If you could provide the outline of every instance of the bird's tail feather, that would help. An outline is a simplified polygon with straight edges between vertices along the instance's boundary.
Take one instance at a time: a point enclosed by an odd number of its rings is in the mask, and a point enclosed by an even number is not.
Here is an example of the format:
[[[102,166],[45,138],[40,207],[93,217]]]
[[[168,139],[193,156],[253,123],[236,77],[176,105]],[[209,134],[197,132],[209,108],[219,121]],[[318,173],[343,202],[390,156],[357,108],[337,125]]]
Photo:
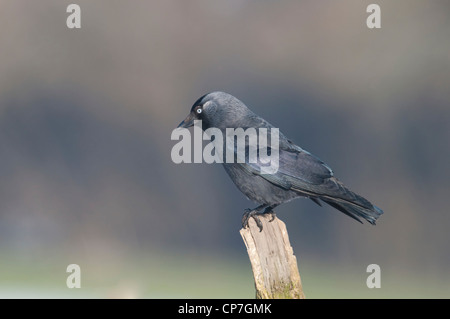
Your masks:
[[[321,198],[321,200],[340,211],[354,219],[362,223],[360,217],[364,219],[373,225],[375,225],[377,219],[384,213],[381,209],[374,205],[370,208],[363,207],[359,205],[348,202],[345,202],[334,200],[327,198]]]
[[[328,179],[328,183],[324,184],[327,187],[325,192],[319,193],[307,191],[303,189],[291,188],[293,190],[304,196],[307,196],[317,204],[320,205],[319,199],[354,219],[362,223],[362,218],[375,226],[377,219],[384,213],[381,209],[371,203],[366,199],[350,190],[341,182],[334,177]]]

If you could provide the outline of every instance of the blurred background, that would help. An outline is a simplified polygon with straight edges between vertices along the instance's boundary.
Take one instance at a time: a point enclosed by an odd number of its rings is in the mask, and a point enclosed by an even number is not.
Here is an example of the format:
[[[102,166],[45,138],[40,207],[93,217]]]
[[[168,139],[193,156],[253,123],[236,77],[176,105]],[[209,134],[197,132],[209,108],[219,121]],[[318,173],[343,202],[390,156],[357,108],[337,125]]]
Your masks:
[[[81,8],[81,29],[68,29],[66,8],[72,1],[49,1],[1,0],[0,13],[0,297],[123,298],[253,298],[255,294],[250,264],[239,231],[243,209],[255,206],[237,190],[220,165],[172,163],[170,132],[184,119],[196,99],[207,92],[219,90],[233,94],[301,146],[329,164],[339,179],[386,211],[376,226],[358,223],[330,207],[319,208],[312,201],[300,199],[277,208],[277,216],[286,223],[307,298],[450,298],[450,217],[447,200],[450,193],[450,5],[448,1],[377,1],[381,8],[381,29],[366,28],[366,8],[373,1],[206,1],[75,1]],[[73,263],[81,266],[81,289],[66,288],[66,266]],[[366,266],[373,263],[381,266],[381,289],[366,288]]]

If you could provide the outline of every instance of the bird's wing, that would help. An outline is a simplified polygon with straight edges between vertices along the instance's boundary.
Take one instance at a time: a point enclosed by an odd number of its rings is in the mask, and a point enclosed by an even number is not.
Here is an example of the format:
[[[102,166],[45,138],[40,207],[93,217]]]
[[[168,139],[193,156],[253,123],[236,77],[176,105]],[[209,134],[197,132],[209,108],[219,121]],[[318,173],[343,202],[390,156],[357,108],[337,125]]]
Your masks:
[[[250,173],[261,176],[271,183],[287,190],[292,190],[303,194],[310,197],[340,199],[346,202],[350,202],[362,207],[373,207],[368,201],[347,189],[340,181],[333,176],[333,171],[323,161],[292,143],[288,145],[281,145],[278,158],[279,158],[278,169],[275,173],[271,174],[264,173],[263,167],[266,166],[259,162],[255,163],[241,163],[242,167]]]
[[[321,160],[292,142],[280,132],[277,137],[279,141],[277,150],[279,155],[279,168],[276,174],[262,174],[265,175],[275,175],[273,176],[264,176],[268,181],[281,183],[279,186],[287,186],[288,182],[294,186],[298,183],[304,183],[312,185],[318,185],[323,184],[324,180],[333,176],[333,170]],[[271,141],[274,127],[263,119],[258,117],[252,122],[261,121],[254,127],[268,129],[268,144],[273,145]],[[246,161],[244,169],[257,175],[265,165],[260,162],[256,163],[249,163]],[[245,145],[246,159],[249,159],[249,146]],[[267,147],[264,154],[272,154],[272,147]],[[261,150],[261,145],[258,144],[258,159],[260,158]],[[233,152],[237,153],[237,146],[235,143]],[[249,129],[245,126],[244,130]]]
[[[278,169],[274,174],[265,173],[264,168],[268,166],[258,161],[257,163],[242,163],[243,167],[249,172],[261,176],[272,183],[284,188],[289,189],[294,187],[303,190],[303,189],[312,191],[325,182],[325,180],[333,176],[333,172],[326,164],[316,157],[306,151],[299,149],[292,149],[288,150],[284,149],[278,149]],[[270,154],[273,154],[274,150],[270,149]]]
[[[372,207],[371,203],[363,198],[347,189],[338,179],[333,176],[333,172],[330,167],[321,160],[292,142],[279,131],[279,142],[278,149],[273,150],[269,147],[264,151],[271,155],[273,151],[278,151],[278,170],[272,174],[268,174],[263,168],[268,166],[259,161],[261,152],[258,148],[258,161],[254,164],[246,160],[245,163],[238,163],[243,169],[252,174],[259,175],[271,183],[287,190],[291,190],[312,198],[316,197],[321,198],[321,197],[339,199],[364,207]],[[274,127],[264,120],[260,118],[260,123],[255,127],[271,129],[268,132],[271,141]],[[247,144],[245,149],[247,160],[249,157],[249,148]],[[234,144],[234,152],[237,153],[237,148]],[[272,145],[270,141],[269,145]]]

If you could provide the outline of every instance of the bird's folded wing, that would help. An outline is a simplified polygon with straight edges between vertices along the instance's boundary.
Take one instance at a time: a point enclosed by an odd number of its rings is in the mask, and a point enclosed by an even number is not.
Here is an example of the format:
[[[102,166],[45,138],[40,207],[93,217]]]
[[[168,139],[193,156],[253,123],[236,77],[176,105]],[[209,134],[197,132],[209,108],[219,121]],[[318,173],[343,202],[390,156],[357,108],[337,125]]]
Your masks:
[[[275,174],[266,174],[262,168],[264,166],[260,163],[244,163],[240,164],[247,172],[260,176],[271,183],[287,190],[291,190],[305,194],[306,196],[315,197],[333,198],[339,200],[352,203],[362,207],[372,208],[372,204],[362,197],[354,193],[345,187],[339,180],[334,177],[331,169],[322,161],[313,155],[297,147],[298,148],[286,150],[286,149],[279,150],[279,167]]]
[[[275,163],[271,163],[270,165],[278,164],[278,168],[275,173],[271,174],[264,173],[264,167],[266,167],[270,164],[262,164],[261,162],[253,163],[242,163],[243,167],[247,172],[261,176],[272,183],[287,189],[294,187],[302,189],[303,188],[315,188],[314,185],[322,185],[325,180],[333,176],[333,173],[331,169],[319,159],[307,152],[301,149],[283,150],[276,150],[270,149],[269,151]],[[278,151],[278,163],[276,163],[276,159],[273,156],[275,151]]]

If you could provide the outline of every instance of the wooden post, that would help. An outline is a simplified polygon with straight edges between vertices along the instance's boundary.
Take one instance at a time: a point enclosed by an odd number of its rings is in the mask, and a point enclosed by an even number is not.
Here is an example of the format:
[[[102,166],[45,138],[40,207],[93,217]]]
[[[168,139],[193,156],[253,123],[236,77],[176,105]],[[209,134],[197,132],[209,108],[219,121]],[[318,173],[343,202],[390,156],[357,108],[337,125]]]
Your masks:
[[[250,218],[247,229],[241,228],[240,233],[246,246],[250,260],[254,277],[256,292],[256,298],[261,299],[305,299],[303,291],[296,258],[293,253],[293,250],[290,244],[286,227],[282,221],[276,218],[271,222],[269,222],[270,216],[259,216],[264,228],[261,233],[253,218]]]

